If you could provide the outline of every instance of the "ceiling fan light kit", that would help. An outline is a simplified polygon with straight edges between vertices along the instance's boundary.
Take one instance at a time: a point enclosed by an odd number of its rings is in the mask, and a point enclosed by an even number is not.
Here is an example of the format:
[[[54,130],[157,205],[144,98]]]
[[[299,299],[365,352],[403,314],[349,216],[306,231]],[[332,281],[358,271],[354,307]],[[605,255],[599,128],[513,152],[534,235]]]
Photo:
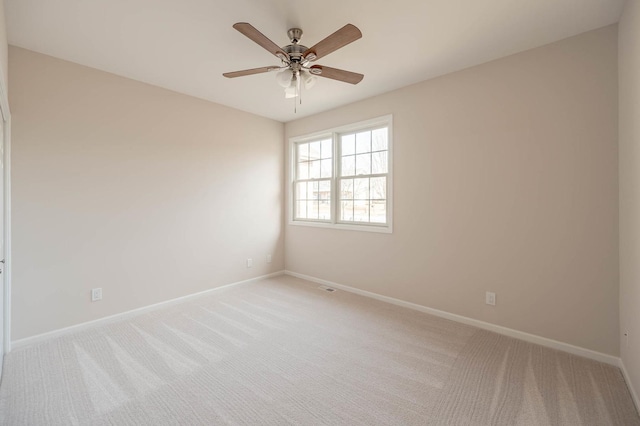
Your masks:
[[[299,44],[303,31],[299,28],[292,28],[287,31],[291,44],[281,47],[277,45],[261,33],[249,23],[237,23],[232,26],[250,39],[281,60],[282,66],[270,66],[239,71],[224,73],[225,77],[232,78],[280,70],[276,75],[276,80],[280,86],[284,87],[285,93],[285,98],[300,98],[301,88],[310,89],[315,83],[316,76],[322,77],[354,84],[359,83],[365,75],[320,65],[310,65],[313,61],[317,60],[362,37],[360,30],[352,24],[348,24],[327,37],[310,48]]]

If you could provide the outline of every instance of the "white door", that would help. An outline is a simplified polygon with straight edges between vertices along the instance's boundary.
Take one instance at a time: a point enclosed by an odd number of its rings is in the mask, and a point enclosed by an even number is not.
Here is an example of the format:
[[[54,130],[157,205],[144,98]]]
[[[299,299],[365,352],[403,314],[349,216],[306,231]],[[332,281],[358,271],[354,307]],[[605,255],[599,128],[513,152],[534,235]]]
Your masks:
[[[2,373],[3,358],[5,347],[5,342],[4,329],[5,327],[4,320],[5,315],[4,310],[4,302],[5,280],[4,261],[5,257],[4,252],[4,148],[4,123],[0,114],[0,346],[0,378]]]

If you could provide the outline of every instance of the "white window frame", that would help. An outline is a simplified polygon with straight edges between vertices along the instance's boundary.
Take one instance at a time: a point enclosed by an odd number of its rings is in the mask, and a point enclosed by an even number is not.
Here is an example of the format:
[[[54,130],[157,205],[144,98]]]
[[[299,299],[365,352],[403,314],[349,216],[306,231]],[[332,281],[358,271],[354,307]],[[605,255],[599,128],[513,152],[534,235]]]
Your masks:
[[[387,115],[310,134],[289,138],[288,209],[288,225],[362,231],[382,233],[392,233],[393,229],[393,136],[392,115]],[[388,127],[388,151],[387,196],[387,223],[383,224],[363,222],[342,222],[338,220],[339,206],[338,188],[341,153],[339,141],[339,134],[362,131],[380,127]],[[296,164],[297,159],[296,147],[298,143],[312,142],[323,139],[331,139],[333,148],[332,155],[333,167],[331,181],[331,219],[327,221],[316,219],[295,219],[295,198]]]

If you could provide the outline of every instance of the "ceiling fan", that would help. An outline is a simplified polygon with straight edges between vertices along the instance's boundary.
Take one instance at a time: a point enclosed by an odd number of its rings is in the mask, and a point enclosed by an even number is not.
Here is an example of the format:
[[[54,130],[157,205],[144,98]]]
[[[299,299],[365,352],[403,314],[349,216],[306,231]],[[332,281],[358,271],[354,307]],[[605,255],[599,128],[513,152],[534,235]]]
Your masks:
[[[304,88],[310,88],[313,84],[316,76],[328,78],[353,84],[358,84],[365,75],[321,65],[311,65],[311,63],[333,52],[362,37],[360,30],[352,24],[348,24],[309,48],[299,44],[303,31],[298,28],[292,28],[287,31],[291,44],[281,48],[250,24],[244,22],[233,24],[234,28],[281,60],[282,66],[269,66],[226,73],[222,75],[228,78],[232,78],[275,71],[280,71],[277,75],[277,82],[285,88],[285,98],[298,98],[300,94],[301,81],[304,82]]]

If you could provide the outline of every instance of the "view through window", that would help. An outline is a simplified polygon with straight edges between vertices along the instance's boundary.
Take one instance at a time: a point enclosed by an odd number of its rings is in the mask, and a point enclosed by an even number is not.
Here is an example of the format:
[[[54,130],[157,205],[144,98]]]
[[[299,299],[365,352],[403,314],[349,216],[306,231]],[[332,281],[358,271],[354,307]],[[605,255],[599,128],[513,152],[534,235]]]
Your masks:
[[[331,191],[333,172],[333,143],[330,138],[311,142],[297,144],[296,149],[297,153],[296,209],[296,218],[305,219],[331,220]]]

